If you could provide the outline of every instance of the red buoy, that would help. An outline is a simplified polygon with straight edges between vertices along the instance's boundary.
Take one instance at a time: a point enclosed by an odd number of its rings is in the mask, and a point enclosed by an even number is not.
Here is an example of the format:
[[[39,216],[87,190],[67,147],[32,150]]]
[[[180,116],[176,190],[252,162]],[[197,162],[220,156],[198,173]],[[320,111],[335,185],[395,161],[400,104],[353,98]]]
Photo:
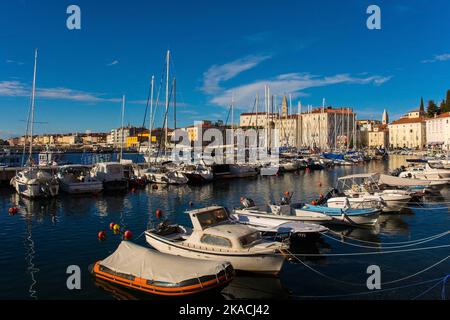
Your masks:
[[[109,226],[111,231],[112,230],[114,229],[115,223],[113,222],[111,222]]]
[[[106,233],[105,231],[102,231],[98,232],[98,238],[101,242],[102,241],[106,239]]]
[[[317,205],[317,203],[314,199],[311,203],[313,205]]]
[[[161,209],[157,209],[155,213],[157,218],[161,218],[162,214],[162,210]]]
[[[14,215],[18,213],[18,208],[16,207],[12,207],[8,209],[8,213],[12,215]]]
[[[131,231],[127,230],[128,231],[125,231],[124,235],[124,239],[127,240],[131,239],[133,237],[133,233]]]

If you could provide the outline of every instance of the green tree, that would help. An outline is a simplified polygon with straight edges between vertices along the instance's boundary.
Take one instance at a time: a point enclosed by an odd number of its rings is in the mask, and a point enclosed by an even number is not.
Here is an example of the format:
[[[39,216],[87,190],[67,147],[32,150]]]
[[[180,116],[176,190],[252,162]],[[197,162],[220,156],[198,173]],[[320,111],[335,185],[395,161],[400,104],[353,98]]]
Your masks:
[[[428,101],[427,112],[427,116],[431,118],[431,117],[435,117],[433,116],[438,113],[439,110],[437,106],[433,100],[429,100],[431,101]]]
[[[443,101],[441,102],[439,107],[438,114],[442,114],[442,113],[446,112],[446,102],[445,100],[441,100]]]
[[[448,90],[446,95],[445,106],[445,110],[444,108],[443,112],[450,112],[450,90]]]
[[[421,97],[420,108],[419,109],[421,113],[424,113],[424,104],[423,97]]]

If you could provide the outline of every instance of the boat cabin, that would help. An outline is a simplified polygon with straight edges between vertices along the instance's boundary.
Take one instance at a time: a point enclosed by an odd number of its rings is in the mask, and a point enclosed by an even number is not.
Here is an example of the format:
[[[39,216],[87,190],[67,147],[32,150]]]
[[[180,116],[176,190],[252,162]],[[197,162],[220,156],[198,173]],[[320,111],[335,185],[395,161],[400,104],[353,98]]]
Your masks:
[[[252,245],[261,240],[261,232],[258,231],[245,225],[237,224],[232,221],[226,208],[218,206],[213,206],[196,210],[188,211],[190,217],[193,225],[193,237],[189,238],[189,242],[191,242],[207,246],[218,247],[225,249],[242,249]]]

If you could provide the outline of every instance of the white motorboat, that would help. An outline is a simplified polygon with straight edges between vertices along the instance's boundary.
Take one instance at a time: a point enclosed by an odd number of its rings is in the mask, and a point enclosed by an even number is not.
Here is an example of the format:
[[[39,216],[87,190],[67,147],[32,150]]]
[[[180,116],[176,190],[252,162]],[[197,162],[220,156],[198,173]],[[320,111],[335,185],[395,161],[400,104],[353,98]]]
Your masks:
[[[288,238],[292,240],[298,240],[315,241],[319,238],[321,234],[327,232],[329,229],[321,225],[296,221],[287,221],[285,222],[273,219],[262,217],[261,216],[247,215],[245,211],[237,209],[234,209],[231,218],[235,220],[236,222],[250,226],[262,232],[264,236],[267,236],[277,238]],[[253,201],[244,197],[241,202],[245,208],[249,209],[258,210],[258,207],[253,206],[249,207],[245,205],[245,201]]]
[[[35,167],[30,167],[27,169],[19,172],[11,179],[10,183],[15,189],[18,194],[31,198],[48,197],[53,197],[58,195],[59,191],[59,185],[57,179],[51,174],[43,170],[39,169]]]
[[[432,166],[429,163],[424,166],[416,166],[409,168],[403,172],[402,171],[399,175],[400,178],[409,178],[421,180],[425,180],[433,182],[442,182],[447,184],[450,183],[450,169],[430,167]]]
[[[101,192],[103,189],[103,183],[91,175],[90,169],[88,166],[80,165],[66,165],[61,167],[60,167],[57,173],[57,176],[61,190],[67,193],[72,194],[83,194],[90,193],[95,194]]]
[[[387,189],[381,189],[379,183],[381,174],[355,174],[350,176],[340,177],[338,180],[339,184],[338,189],[342,191],[347,197],[354,198],[363,198],[372,196],[379,197],[383,200],[383,212],[398,212],[405,208],[412,198],[415,193],[411,191],[391,188]]]
[[[104,191],[124,191],[128,189],[128,181],[124,174],[124,168],[122,164],[115,162],[104,162],[95,164],[91,171],[92,177],[102,182]]]
[[[262,211],[257,207],[247,205],[243,203],[243,208],[234,210],[235,214],[244,216],[249,219],[255,222],[260,221],[265,224],[279,224],[289,222],[306,222],[324,224],[334,224],[356,226],[372,226],[376,223],[381,210],[376,208],[358,209],[353,209],[348,207],[344,208],[332,208],[324,206],[318,206],[301,203],[291,204],[290,198],[283,197],[280,204],[269,204],[270,212]]]
[[[300,162],[294,159],[283,159],[282,161],[281,159],[279,165],[282,170],[282,171],[289,172],[295,171],[299,170],[300,166]]]
[[[154,166],[149,168],[143,172],[147,179],[151,183],[162,184],[175,185],[179,185],[186,184],[189,180],[183,172],[175,170],[170,170],[163,166]]]
[[[186,165],[182,166],[179,168],[179,172],[183,173],[188,179],[190,183],[200,183],[209,182],[213,180],[214,179],[214,175],[211,169],[211,168],[201,164],[196,164],[198,165]]]
[[[213,206],[188,212],[193,225],[193,229],[180,226],[163,224],[157,228],[145,231],[146,240],[151,246],[162,252],[185,257],[218,261],[230,261],[234,269],[262,273],[277,274],[285,261],[281,251],[289,247],[285,243],[263,239],[259,230],[244,225],[231,222],[227,210],[219,206]]]
[[[374,208],[383,210],[385,206],[383,199],[378,196],[368,195],[366,196],[357,198],[347,197],[333,197],[327,200],[327,206],[331,208],[342,208],[363,209],[369,209]]]

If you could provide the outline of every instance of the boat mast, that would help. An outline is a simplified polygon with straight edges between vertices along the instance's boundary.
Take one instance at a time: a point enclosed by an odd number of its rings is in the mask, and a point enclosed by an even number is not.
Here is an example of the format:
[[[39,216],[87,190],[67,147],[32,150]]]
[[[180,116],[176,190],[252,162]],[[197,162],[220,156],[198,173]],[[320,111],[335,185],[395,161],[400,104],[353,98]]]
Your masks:
[[[154,75],[152,75],[151,82],[150,103],[150,107],[149,126],[149,133],[148,146],[148,150],[149,160],[150,158],[151,140],[152,139],[153,113],[153,104],[154,86]]]
[[[234,91],[232,92],[231,103],[231,128],[234,129]]]
[[[121,121],[121,136],[120,153],[120,161],[122,161],[123,157],[123,153],[124,135],[124,121],[125,103],[125,95],[123,95],[122,100],[122,104]]]
[[[37,67],[37,63],[38,49],[35,49],[35,56],[34,67],[33,78],[32,89],[31,104],[30,125],[30,136],[29,157],[29,166],[33,165],[32,164],[32,158],[33,138],[34,117],[35,101],[36,80]]]
[[[168,142],[168,119],[169,99],[169,78],[170,66],[169,68],[170,62],[170,50],[167,50],[166,61],[166,98],[165,105],[166,109],[165,126],[165,141],[164,145],[165,153],[167,148]]]

